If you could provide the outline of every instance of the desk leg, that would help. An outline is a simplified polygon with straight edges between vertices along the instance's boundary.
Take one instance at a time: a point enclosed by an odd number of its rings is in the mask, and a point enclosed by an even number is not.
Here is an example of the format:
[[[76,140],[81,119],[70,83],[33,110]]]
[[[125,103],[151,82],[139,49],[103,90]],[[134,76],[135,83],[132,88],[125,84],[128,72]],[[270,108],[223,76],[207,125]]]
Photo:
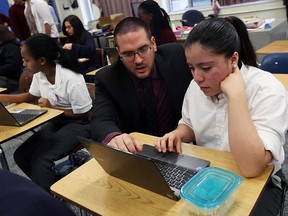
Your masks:
[[[9,171],[9,167],[7,161],[3,150],[0,144],[0,158],[1,162],[0,160],[2,168],[2,169],[7,170]]]

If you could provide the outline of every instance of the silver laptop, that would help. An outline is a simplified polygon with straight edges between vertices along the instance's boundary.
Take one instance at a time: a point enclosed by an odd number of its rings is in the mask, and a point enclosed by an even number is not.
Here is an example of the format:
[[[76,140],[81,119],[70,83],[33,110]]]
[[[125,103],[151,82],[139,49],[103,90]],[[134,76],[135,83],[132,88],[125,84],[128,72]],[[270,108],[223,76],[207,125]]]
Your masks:
[[[178,200],[180,199],[179,195],[181,187],[198,172],[204,168],[210,165],[209,161],[197,158],[182,154],[172,153],[172,152],[164,154],[162,153],[158,153],[156,149],[152,146],[145,144],[144,143],[142,152],[135,154],[112,148],[92,140],[79,137],[79,139],[84,146],[108,174],[159,194],[174,200]]]
[[[21,126],[26,124],[36,118],[42,115],[48,111],[44,109],[18,109],[10,111],[8,111],[4,105],[0,102],[0,117],[1,115],[0,121],[0,125],[11,126]]]

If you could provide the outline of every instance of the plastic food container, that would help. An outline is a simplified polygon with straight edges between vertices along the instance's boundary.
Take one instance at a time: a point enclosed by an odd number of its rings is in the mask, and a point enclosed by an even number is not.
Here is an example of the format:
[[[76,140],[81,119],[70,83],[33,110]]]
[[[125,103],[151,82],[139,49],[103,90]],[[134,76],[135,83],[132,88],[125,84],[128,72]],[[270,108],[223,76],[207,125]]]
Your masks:
[[[190,203],[192,215],[203,216],[215,216],[224,215],[227,210],[231,207],[235,200],[234,196],[236,189],[240,186],[244,179],[241,177],[229,171],[215,167],[209,167],[204,169],[197,174],[186,183],[181,189],[180,194],[181,198]]]

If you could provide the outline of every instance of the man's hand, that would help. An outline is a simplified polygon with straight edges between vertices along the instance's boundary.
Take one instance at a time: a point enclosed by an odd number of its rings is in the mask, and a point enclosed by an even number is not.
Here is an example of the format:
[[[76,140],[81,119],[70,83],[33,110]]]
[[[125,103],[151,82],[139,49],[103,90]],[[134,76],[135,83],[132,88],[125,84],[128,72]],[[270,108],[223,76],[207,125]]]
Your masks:
[[[142,151],[142,144],[138,141],[133,138],[133,137],[128,134],[125,133],[114,137],[113,137],[107,145],[112,147],[121,149],[122,150],[128,151],[132,153],[136,153],[138,151]]]
[[[160,152],[166,153],[164,152],[169,151],[171,152],[174,151],[178,153],[181,153],[182,151],[181,144],[181,140],[177,133],[176,133],[172,131],[172,132],[166,134],[162,137],[155,141],[155,148]]]

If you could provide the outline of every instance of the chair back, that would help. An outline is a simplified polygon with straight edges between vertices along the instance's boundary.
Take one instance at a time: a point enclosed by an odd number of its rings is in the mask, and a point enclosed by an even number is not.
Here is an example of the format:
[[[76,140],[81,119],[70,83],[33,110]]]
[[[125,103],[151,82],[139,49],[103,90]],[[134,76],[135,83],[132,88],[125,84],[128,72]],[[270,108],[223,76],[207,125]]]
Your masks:
[[[288,53],[284,53],[273,53],[265,55],[262,60],[260,68],[271,73],[284,74],[288,74]]]
[[[183,26],[193,26],[198,23],[204,20],[205,18],[201,11],[195,10],[189,10],[187,11],[182,15],[182,19],[181,21]]]
[[[101,66],[102,67],[106,65],[107,65],[107,60],[105,50],[101,48],[96,48],[96,54],[99,60],[99,62]]]
[[[95,84],[93,83],[86,83],[87,88],[90,96],[93,102],[95,99]]]

